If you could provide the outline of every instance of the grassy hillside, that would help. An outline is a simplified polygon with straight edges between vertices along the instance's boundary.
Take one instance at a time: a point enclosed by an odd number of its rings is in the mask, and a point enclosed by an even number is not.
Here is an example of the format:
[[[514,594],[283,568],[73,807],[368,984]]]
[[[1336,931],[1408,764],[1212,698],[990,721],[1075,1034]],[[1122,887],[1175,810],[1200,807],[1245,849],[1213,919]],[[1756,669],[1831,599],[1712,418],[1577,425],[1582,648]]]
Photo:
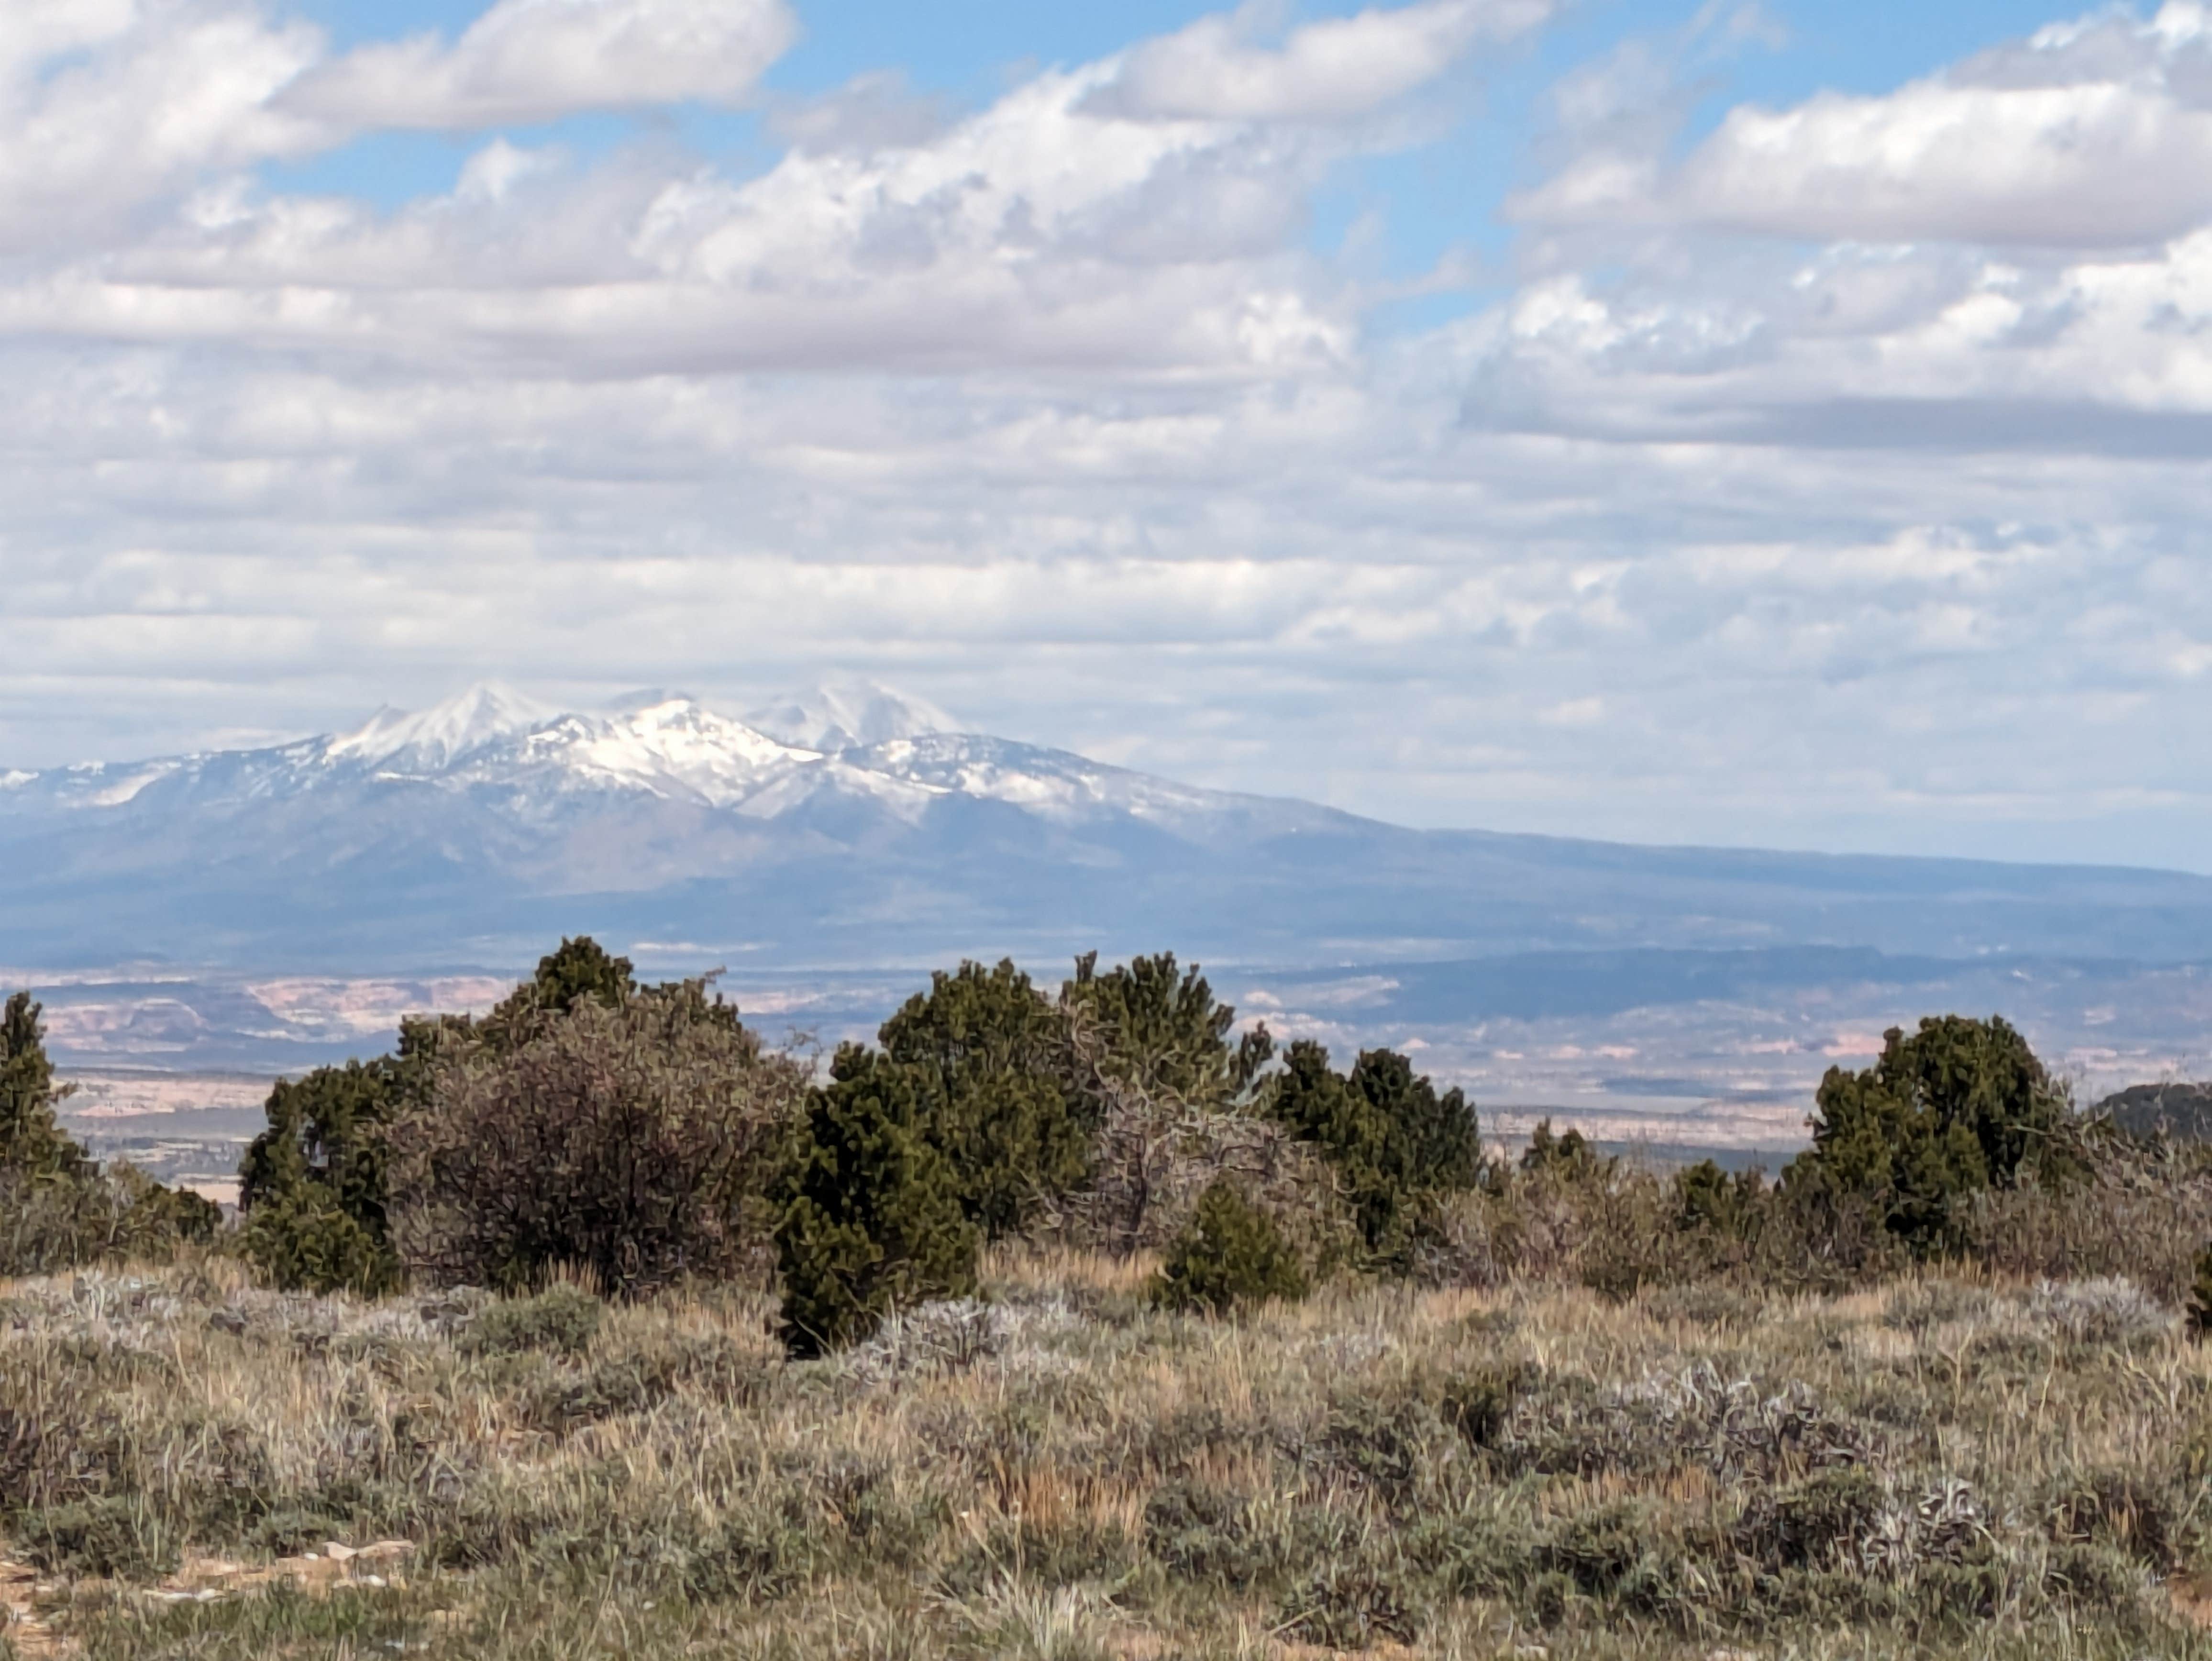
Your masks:
[[[1348,1281],[1230,1323],[1158,1312],[1142,1293],[1154,1262],[1020,1251],[987,1257],[980,1300],[924,1306],[839,1358],[794,1363],[773,1339],[774,1299],[737,1287],[611,1307],[567,1289],[504,1304],[454,1293],[364,1303],[256,1290],[228,1260],[16,1282],[0,1287],[0,1582],[15,1653],[128,1660],[405,1655],[476,1661],[585,1657],[1250,1657],[1364,1650],[1468,1657],[2181,1657],[2212,1653],[2196,1625],[2212,1444],[2212,1355],[2186,1338],[2175,1310],[2124,1281],[1909,1278],[1832,1299],[1674,1287],[1614,1304],[1582,1288],[1417,1289]]]

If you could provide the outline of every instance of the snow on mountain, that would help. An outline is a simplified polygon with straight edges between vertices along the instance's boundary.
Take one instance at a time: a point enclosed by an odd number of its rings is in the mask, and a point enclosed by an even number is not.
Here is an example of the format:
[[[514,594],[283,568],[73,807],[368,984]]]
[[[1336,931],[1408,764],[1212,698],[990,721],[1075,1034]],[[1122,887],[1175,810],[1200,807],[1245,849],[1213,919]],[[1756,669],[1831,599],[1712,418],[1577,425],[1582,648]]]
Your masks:
[[[957,719],[927,700],[864,679],[826,683],[811,692],[753,712],[746,719],[752,727],[792,745],[830,753],[927,734],[959,731]]]
[[[562,712],[510,687],[487,681],[420,712],[383,708],[359,728],[264,750],[210,752],[130,763],[85,763],[40,773],[9,771],[0,802],[26,812],[45,807],[78,812],[124,806],[162,782],[200,803],[283,800],[349,789],[364,782],[452,793],[492,792],[546,812],[562,799],[630,794],[770,819],[830,797],[883,811],[908,824],[957,785],[865,764],[849,739],[950,720],[925,702],[877,685],[848,685],[782,703],[786,727],[821,739],[812,745],[778,738],[678,692],[638,692],[599,712]]]
[[[1275,835],[1346,822],[1346,816],[1312,805],[1284,799],[1243,796],[1194,787],[1091,760],[1078,754],[981,735],[932,733],[884,741],[845,753],[842,760],[872,772],[969,800],[998,801],[1057,824],[1070,824],[1121,817],[1200,838],[1230,821],[1243,831],[1264,826]]]
[[[510,782],[549,778],[558,790],[627,790],[759,818],[775,818],[826,794],[857,796],[885,805],[907,819],[939,792],[926,784],[869,773],[815,749],[786,743],[683,696],[663,694],[653,702],[634,700],[613,715],[565,715],[542,725],[515,740],[482,750],[459,774],[464,782]]]
[[[784,771],[816,765],[822,759],[816,752],[783,744],[689,699],[677,697],[611,716],[564,715],[531,731],[512,746],[503,746],[481,757],[481,770],[490,776],[546,770],[569,775],[576,784],[638,790],[720,808],[738,806]]]
[[[487,744],[526,733],[556,717],[560,712],[498,682],[481,682],[424,711],[410,713],[387,707],[380,709],[362,727],[327,740],[324,755],[332,763],[394,764],[431,770],[441,769]]]

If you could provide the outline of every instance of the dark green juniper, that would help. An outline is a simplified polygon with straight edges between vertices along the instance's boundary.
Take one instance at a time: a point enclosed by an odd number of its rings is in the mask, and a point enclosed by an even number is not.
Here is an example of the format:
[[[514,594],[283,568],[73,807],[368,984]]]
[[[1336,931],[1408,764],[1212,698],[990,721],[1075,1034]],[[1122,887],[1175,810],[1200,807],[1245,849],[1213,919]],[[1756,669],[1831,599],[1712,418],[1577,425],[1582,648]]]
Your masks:
[[[1785,1184],[1802,1193],[1819,1191],[1870,1206],[1883,1225],[1919,1256],[1935,1255],[1959,1244],[1960,1202],[1978,1189],[2012,1188],[2030,1178],[2053,1184],[2076,1175],[2083,1165],[2069,1104],[2019,1032],[1999,1017],[1983,1021],[1954,1015],[1923,1019],[1912,1037],[1893,1027],[1875,1067],[1856,1073],[1832,1068],[1818,1090],[1812,1147],[1784,1171]]]
[[[1154,1300],[1170,1309],[1199,1309],[1218,1317],[1239,1305],[1275,1299],[1293,1302],[1306,1296],[1309,1282],[1297,1254],[1285,1238],[1273,1217],[1250,1203],[1231,1182],[1218,1178],[1200,1195],[1190,1222],[1171,1248],[1152,1290]]]
[[[978,1245],[977,1228],[963,1214],[955,1173],[921,1129],[935,1082],[927,1069],[848,1044],[834,1058],[831,1084],[811,1092],[775,1193],[779,1220],[775,1233],[783,1288],[781,1335],[796,1354],[817,1355],[865,1337],[893,1309],[972,1291]]]
[[[1333,1071],[1327,1050],[1308,1039],[1291,1043],[1285,1068],[1265,1098],[1266,1110],[1301,1139],[1313,1143],[1334,1168],[1370,1251],[1382,1262],[1403,1262],[1421,1231],[1425,1208],[1439,1195],[1467,1189],[1480,1177],[1482,1165],[1475,1109],[1457,1087],[1439,1094],[1426,1076],[1415,1074],[1407,1058],[1387,1049],[1362,1052],[1348,1076]]]

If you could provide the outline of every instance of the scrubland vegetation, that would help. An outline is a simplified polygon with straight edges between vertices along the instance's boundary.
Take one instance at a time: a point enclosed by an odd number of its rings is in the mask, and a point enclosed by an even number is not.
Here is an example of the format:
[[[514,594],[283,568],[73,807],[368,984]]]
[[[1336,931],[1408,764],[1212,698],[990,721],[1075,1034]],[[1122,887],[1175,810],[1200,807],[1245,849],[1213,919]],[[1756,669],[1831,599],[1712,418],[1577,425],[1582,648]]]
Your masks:
[[[1054,995],[1006,965],[940,974],[865,1047],[817,1058],[764,1045],[704,983],[639,986],[624,962],[570,941],[490,1015],[409,1021],[393,1056],[279,1086],[230,1222],[76,1153],[55,1129],[34,1005],[11,1003],[0,1071],[0,1177],[9,1208],[0,1321],[0,1634],[18,1654],[151,1657],[1249,1656],[1392,1650],[1468,1657],[2195,1657],[2212,1590],[2212,1169],[2192,1144],[2138,1138],[2077,1115],[2010,1027],[1948,1017],[1894,1036],[1875,1067],[1831,1074],[1814,1108],[1814,1147],[1778,1177],[1644,1168],[1546,1129],[1516,1159],[1483,1153],[1473,1105],[1386,1050],[1352,1061],[1248,1031],[1170,957],[1078,970]]]

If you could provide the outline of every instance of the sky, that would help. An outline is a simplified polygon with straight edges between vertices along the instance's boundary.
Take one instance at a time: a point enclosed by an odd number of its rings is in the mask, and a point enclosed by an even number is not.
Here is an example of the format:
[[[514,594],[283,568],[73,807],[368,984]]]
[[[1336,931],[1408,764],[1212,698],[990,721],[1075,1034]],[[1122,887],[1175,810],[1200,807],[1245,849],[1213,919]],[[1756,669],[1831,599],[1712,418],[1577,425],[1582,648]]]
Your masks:
[[[1401,822],[1661,841],[2212,867],[2212,9],[2191,0],[2076,13],[2013,0],[1437,0],[1050,7],[978,0],[8,0],[0,45],[0,767],[124,758],[331,729],[495,677],[575,707],[660,685],[738,711],[829,676],[868,676],[935,700],[971,726],[1204,784],[1310,798]]]

